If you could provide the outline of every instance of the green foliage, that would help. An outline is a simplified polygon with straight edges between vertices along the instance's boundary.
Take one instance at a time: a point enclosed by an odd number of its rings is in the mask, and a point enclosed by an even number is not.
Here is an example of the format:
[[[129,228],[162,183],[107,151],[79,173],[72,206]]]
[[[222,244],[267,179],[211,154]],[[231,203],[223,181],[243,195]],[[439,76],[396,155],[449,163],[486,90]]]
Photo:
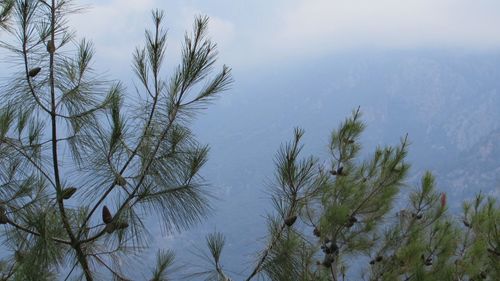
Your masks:
[[[6,29],[9,27],[8,22],[11,10],[13,9],[15,2],[15,0],[4,0],[0,1],[0,29]]]
[[[175,255],[173,251],[169,250],[165,251],[159,251],[157,254],[156,263],[156,267],[153,272],[153,277],[149,280],[154,281],[165,281],[172,280],[168,278],[170,276],[173,265],[175,259]]]
[[[498,280],[500,267],[499,235],[500,207],[493,198],[485,199],[480,193],[474,202],[464,204],[463,220],[458,220],[447,211],[446,194],[436,191],[434,175],[427,171],[422,177],[420,186],[409,188],[407,182],[409,166],[405,161],[409,141],[405,137],[398,146],[377,147],[372,155],[364,160],[359,158],[361,148],[359,139],[365,127],[360,118],[359,108],[332,133],[328,147],[330,152],[330,165],[325,167],[314,157],[301,158],[303,130],[296,129],[292,141],[282,146],[276,157],[276,172],[275,183],[271,188],[271,198],[275,208],[275,215],[269,215],[268,240],[246,280],[261,278],[265,280],[406,280]],[[408,195],[406,200],[399,198],[400,194]]]
[[[205,217],[210,210],[206,185],[199,174],[207,160],[209,148],[199,143],[188,127],[196,113],[231,85],[232,81],[229,67],[223,66],[216,72],[217,49],[207,35],[208,17],[196,17],[192,34],[186,34],[180,64],[169,78],[162,70],[166,49],[166,32],[163,26],[164,14],[160,11],[152,11],[153,30],[145,32],[145,46],[137,49],[134,55],[133,70],[140,83],[136,99],[131,99],[122,83],[101,80],[93,68],[94,47],[87,39],[76,40],[74,32],[68,28],[67,16],[82,10],[70,0],[48,1],[17,0],[0,2],[0,24],[5,27],[8,13],[13,27],[7,30],[8,37],[0,46],[12,52],[14,61],[20,66],[12,69],[12,78],[0,94],[0,176],[1,238],[5,245],[5,260],[1,261],[0,278],[12,280],[48,280],[84,277],[87,281],[111,277],[122,280],[133,271],[126,267],[130,258],[148,249],[149,227],[143,221],[154,217],[168,233],[187,229]],[[174,256],[171,251],[160,251],[151,280],[171,280]],[[105,222],[101,217],[101,210],[106,210]]]
[[[8,0],[0,2],[0,28],[10,34],[9,41],[1,41],[0,46],[11,52],[19,67],[12,69],[12,78],[0,94],[0,236],[3,241],[0,280],[109,279],[126,280],[131,271],[127,267],[148,245],[149,226],[144,223],[146,219],[155,218],[167,233],[185,230],[204,218],[210,211],[206,182],[198,175],[207,161],[209,148],[196,140],[189,127],[191,119],[232,84],[230,69],[224,66],[216,72],[217,49],[207,35],[208,17],[196,17],[192,33],[185,34],[181,62],[168,77],[162,69],[165,56],[167,34],[163,25],[164,13],[156,10],[152,12],[153,30],[145,32],[145,46],[135,49],[132,69],[141,85],[136,88],[138,99],[131,99],[122,83],[102,81],[93,69],[94,46],[85,39],[78,41],[67,25],[67,15],[81,10],[69,0]],[[365,128],[359,108],[332,132],[328,144],[329,158],[324,162],[314,156],[302,157],[304,130],[295,129],[292,140],[281,147],[275,158],[275,179],[269,190],[275,211],[268,215],[268,234],[266,242],[246,280],[257,278],[280,281],[375,280],[500,280],[500,207],[496,200],[479,194],[473,201],[464,203],[461,218],[449,213],[445,194],[437,191],[434,177],[430,172],[424,173],[419,187],[408,187],[407,178],[410,166],[405,162],[408,146],[407,137],[395,146],[379,147],[365,159],[361,159],[361,135]],[[209,262],[210,269],[185,276],[206,280],[230,281],[221,262],[226,239],[220,232],[206,236],[207,252],[194,253]],[[172,280],[172,274],[181,268],[174,263],[174,252],[159,251],[151,271],[151,280]]]

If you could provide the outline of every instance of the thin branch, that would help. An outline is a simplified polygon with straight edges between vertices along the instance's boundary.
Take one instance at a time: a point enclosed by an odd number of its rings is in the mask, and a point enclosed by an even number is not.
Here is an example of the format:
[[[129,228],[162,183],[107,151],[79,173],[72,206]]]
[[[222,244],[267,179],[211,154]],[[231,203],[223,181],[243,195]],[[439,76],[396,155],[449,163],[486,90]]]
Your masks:
[[[228,277],[227,276],[220,265],[218,261],[216,263],[215,261],[215,266],[216,270],[218,273],[223,279],[222,281],[230,281],[232,280]]]
[[[273,238],[265,250],[264,250],[260,259],[249,276],[244,280],[248,281],[254,278],[261,270],[262,265],[263,265],[267,258],[271,250],[275,247],[277,242],[281,239],[282,234],[286,226],[285,222],[283,222],[280,227],[276,235],[273,235]],[[290,208],[289,209],[285,218],[291,216],[293,213],[294,208],[297,201],[296,196],[294,193],[294,198],[292,198],[292,203]]]
[[[34,231],[20,225],[16,223],[9,219],[8,218],[7,223],[18,229],[28,233],[36,236],[40,237],[42,236],[38,233]],[[49,238],[56,242],[62,243],[67,245],[71,245],[71,243],[70,241],[54,237]]]
[[[60,177],[58,153],[57,132],[57,115],[55,85],[55,48],[50,48],[50,45],[48,49],[49,55],[49,82],[51,106],[50,112],[52,148],[52,158],[56,192],[59,193],[62,191],[62,186]],[[71,241],[71,245],[74,249],[78,261],[81,265],[87,281],[92,281],[93,279],[85,254],[84,254],[80,244],[74,234],[65,210],[64,204],[64,200],[57,200],[60,215],[62,223]],[[57,15],[55,0],[52,0],[50,10],[50,44],[55,44],[56,26],[56,13]]]
[[[125,207],[135,196],[137,192],[145,178],[147,174],[148,173],[144,172],[132,192],[122,204],[118,210],[117,211],[114,217],[119,217],[120,214]],[[172,118],[171,120],[168,124],[157,143],[153,153],[154,156],[157,152],[160,146],[167,134],[174,120]],[[87,239],[81,241],[81,243],[87,243],[95,240],[105,234],[105,229],[104,229],[94,236]],[[148,162],[144,170],[144,171],[148,171],[154,159],[155,158],[151,157]],[[174,118],[175,120],[175,115]]]
[[[71,275],[74,270],[78,264],[78,261],[76,262],[75,263],[69,272],[64,280],[65,281],[69,280],[68,279]]]
[[[261,258],[258,262],[249,276],[244,280],[248,281],[250,280],[257,275],[260,271],[262,266],[266,260],[270,252],[275,246],[276,244],[279,240],[280,239],[285,227],[285,223],[282,223],[276,235],[273,236],[273,238],[266,249],[263,252]]]
[[[100,258],[96,255],[92,255],[93,257],[97,259],[97,261],[105,267],[115,276],[120,280],[125,281],[132,281],[129,279],[125,278],[114,270],[109,266]]]
[[[40,143],[34,145],[24,146],[27,147],[31,147],[42,146],[44,145],[52,142],[52,140],[47,140],[45,141],[44,141]],[[76,137],[76,135],[72,135],[74,136],[64,137],[66,138],[61,138],[57,139],[57,142],[66,141],[70,140]]]
[[[45,5],[49,8],[51,8],[51,6],[44,0],[37,0],[40,2]]]
[[[137,154],[152,123],[157,105],[160,92],[158,85],[158,73],[154,73],[155,93],[150,113],[143,133],[139,142],[118,174],[121,177]],[[179,109],[181,105],[181,101],[184,94],[187,89],[183,80],[183,84],[180,93],[168,118],[168,123],[154,150],[153,155],[155,155],[158,150],[161,143],[166,136],[176,118]],[[113,182],[111,185],[95,204],[85,219],[82,225],[85,226],[98,208],[116,186],[116,182]],[[139,181],[140,182],[128,197],[125,202],[129,202],[134,196],[144,179],[144,175],[147,174],[150,165],[152,164],[153,158],[152,157],[147,166],[142,177]],[[158,45],[157,41],[154,45]],[[146,86],[149,92],[149,87]],[[81,232],[80,232],[78,237],[80,236]],[[156,32],[158,32],[157,28]],[[88,239],[84,241],[90,240]]]
[[[3,142],[10,146],[14,149],[30,162],[36,169],[37,170],[52,184],[52,186],[56,187],[56,184],[48,174],[48,173],[44,171],[42,167],[37,164],[29,155],[27,155],[25,151],[18,147],[16,145],[5,139],[4,138]]]
[[[45,106],[42,103],[40,99],[36,93],[29,74],[28,57],[28,52],[27,45],[28,41],[27,34],[27,29],[26,31],[27,24],[23,24],[23,39],[22,50],[24,62],[24,67],[26,78],[30,91],[31,94],[35,100],[38,105],[46,112],[50,114],[50,110]],[[23,17],[23,20],[27,21],[27,19]]]
[[[141,138],[129,157],[123,166],[119,171],[118,176],[123,176],[126,170],[139,151],[139,150],[152,123],[152,119],[153,119],[157,104],[159,95],[160,94],[157,90],[153,99],[153,102],[149,116]],[[100,198],[93,207],[90,211],[85,219],[82,224],[82,229],[84,228],[92,216],[101,204],[107,197],[116,186],[115,180],[106,191]],[[78,238],[81,236],[81,230],[78,234]],[[171,123],[167,126],[170,127]]]

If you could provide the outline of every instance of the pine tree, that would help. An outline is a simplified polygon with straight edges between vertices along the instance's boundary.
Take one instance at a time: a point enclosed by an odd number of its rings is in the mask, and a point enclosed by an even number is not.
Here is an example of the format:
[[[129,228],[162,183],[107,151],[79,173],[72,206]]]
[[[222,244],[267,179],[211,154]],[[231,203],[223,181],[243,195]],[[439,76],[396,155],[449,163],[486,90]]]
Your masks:
[[[67,28],[66,15],[80,11],[71,1],[18,0],[0,2],[0,26],[12,35],[14,42],[2,42],[1,46],[12,52],[20,68],[13,68],[13,76],[0,95],[0,233],[3,244],[0,256],[0,280],[108,279],[127,280],[127,271],[119,265],[133,263],[136,255],[147,248],[148,218],[156,218],[168,232],[185,230],[205,217],[209,208],[204,182],[198,173],[207,159],[208,147],[199,143],[189,129],[189,123],[197,112],[230,86],[232,81],[229,67],[214,73],[217,46],[207,38],[207,17],[195,19],[193,34],[185,37],[181,63],[169,79],[163,79],[162,67],[166,48],[166,33],[163,27],[163,12],[153,11],[153,31],[146,31],[146,44],[134,52],[133,68],[140,85],[135,99],[131,98],[120,83],[101,80],[92,68],[93,46],[86,39],[76,43],[73,32]],[[328,166],[317,157],[302,157],[304,130],[296,129],[290,142],[282,146],[276,156],[275,180],[270,192],[275,212],[268,215],[268,239],[244,280],[303,281],[356,280],[500,280],[500,207],[496,199],[479,194],[473,201],[463,203],[461,215],[450,213],[445,193],[436,190],[434,177],[429,171],[423,175],[419,186],[411,187],[408,183],[409,164],[405,161],[409,142],[405,137],[398,146],[379,147],[366,159],[361,159],[360,137],[365,128],[359,108],[330,135]],[[195,280],[234,280],[223,265],[224,234],[214,233],[206,237],[211,266],[208,271],[187,275]],[[156,253],[156,263],[149,268],[140,267],[141,272],[150,271],[149,280],[170,280],[176,254],[168,250]]]
[[[330,164],[326,167],[315,157],[301,158],[303,129],[296,129],[292,141],[284,145],[277,153],[275,179],[271,192],[275,213],[268,215],[268,240],[245,280],[301,281],[354,280],[455,280],[500,280],[500,206],[494,198],[486,198],[480,194],[472,202],[463,203],[463,215],[450,215],[445,193],[436,191],[434,175],[427,171],[422,177],[420,186],[408,187],[407,178],[410,166],[405,160],[409,142],[405,137],[398,146],[379,147],[367,160],[358,159],[361,149],[359,138],[365,127],[358,109],[331,134],[329,146]],[[207,245],[213,258],[215,267],[206,280],[231,281],[224,272],[221,257],[225,238],[218,234],[209,236]]]
[[[152,15],[154,29],[145,33],[145,46],[136,50],[133,57],[133,70],[139,81],[136,98],[131,98],[121,83],[102,80],[92,67],[94,51],[92,44],[85,39],[77,41],[67,24],[67,16],[80,10],[71,0],[18,0],[14,2],[2,1],[2,25],[10,10],[11,40],[0,45],[11,52],[18,67],[12,69],[12,78],[3,89],[0,98],[0,234],[3,242],[0,266],[0,280],[51,280],[83,277],[87,280],[103,280],[111,275],[115,279],[128,280],[121,267],[123,261],[133,262],[136,254],[148,248],[148,226],[144,221],[154,217],[168,233],[185,230],[205,217],[209,210],[207,190],[199,172],[207,160],[208,147],[199,143],[188,126],[196,113],[229,87],[232,81],[229,67],[215,70],[217,54],[216,45],[207,36],[208,17],[196,17],[192,34],[186,34],[180,64],[167,80],[162,68],[166,49],[166,32],[163,26],[164,14],[155,10]],[[157,264],[152,270],[151,280],[166,280],[173,263],[174,254],[168,250],[157,253]]]

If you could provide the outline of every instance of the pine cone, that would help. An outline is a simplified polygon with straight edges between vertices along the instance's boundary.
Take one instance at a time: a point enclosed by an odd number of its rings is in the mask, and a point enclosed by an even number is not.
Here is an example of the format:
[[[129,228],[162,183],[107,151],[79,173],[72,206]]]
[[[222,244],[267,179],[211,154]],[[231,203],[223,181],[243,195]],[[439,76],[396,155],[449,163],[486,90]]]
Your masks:
[[[429,266],[431,266],[433,264],[432,261],[432,257],[425,258],[425,257],[422,253],[421,258],[424,262],[424,265]]]
[[[0,224],[6,224],[8,223],[8,219],[7,217],[5,208],[2,206],[0,206]]]
[[[416,213],[412,213],[412,217],[417,219],[418,220],[423,218],[423,215],[419,213],[418,214]]]
[[[343,170],[344,166],[343,168],[342,166],[338,168],[336,172],[338,176],[339,175],[343,175]]]
[[[68,187],[70,188],[63,189],[62,194],[62,198],[65,200],[67,200],[71,198],[72,196],[77,190],[75,187]]]
[[[36,67],[30,70],[29,71],[28,73],[29,77],[35,77],[41,70],[41,68],[40,67]]]
[[[444,208],[446,206],[447,200],[446,193],[442,192],[444,193],[441,193],[440,201],[441,205],[441,208]]]
[[[297,216],[293,215],[295,216],[291,216],[285,219],[285,223],[288,227],[292,226],[295,222],[297,218]]]
[[[356,217],[355,216],[351,216],[345,224],[346,227],[349,228],[353,226],[355,222],[356,223],[358,221]]]
[[[50,39],[47,43],[47,51],[52,54],[53,53],[54,53],[56,49],[55,46],[54,42],[51,40]]]
[[[320,237],[321,236],[321,232],[320,231],[316,226],[313,231],[313,233],[316,237]]]
[[[330,245],[325,245],[323,251],[324,252],[327,254],[332,254],[337,255],[339,250],[339,248],[337,244],[333,242],[330,242]]]
[[[102,213],[102,219],[104,223],[109,224],[113,221],[113,217],[110,212],[107,206],[103,206]]]
[[[463,220],[464,227],[465,225],[467,228],[471,228],[471,226],[469,222],[464,219]]]
[[[117,174],[115,180],[115,184],[116,184],[122,187],[126,186],[127,182],[126,183],[125,177],[124,179],[121,175]]]

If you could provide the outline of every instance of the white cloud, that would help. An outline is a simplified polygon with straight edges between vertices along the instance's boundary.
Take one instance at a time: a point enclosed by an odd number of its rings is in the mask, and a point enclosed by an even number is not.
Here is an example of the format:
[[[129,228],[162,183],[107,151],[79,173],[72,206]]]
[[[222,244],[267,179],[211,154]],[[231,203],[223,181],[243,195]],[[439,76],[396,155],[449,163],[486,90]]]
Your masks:
[[[417,48],[421,47],[438,48],[464,48],[481,49],[498,48],[500,44],[500,13],[500,2],[494,1],[438,0],[300,0],[297,5],[286,7],[281,15],[273,23],[279,26],[275,32],[267,35],[268,46],[262,46],[277,55],[287,56],[291,54],[302,55],[309,53],[326,53],[341,49],[365,47],[390,48]]]
[[[178,60],[180,56],[184,33],[191,32],[195,16],[206,14],[193,6],[186,3],[180,4],[169,4],[154,0],[115,0],[99,2],[90,0],[89,9],[82,13],[72,16],[70,23],[77,31],[77,35],[86,37],[92,40],[96,45],[97,57],[102,62],[97,66],[101,69],[103,63],[114,68],[107,67],[113,75],[115,69],[129,73],[132,55],[135,48],[144,44],[144,29],[152,29],[151,10],[158,8],[165,10],[165,19],[164,24],[168,31],[167,54],[167,62],[170,66]],[[218,45],[222,52],[228,43],[233,40],[234,26],[231,22],[215,15],[209,15],[210,19],[209,30],[210,35]]]
[[[195,6],[186,4],[176,8],[179,8],[179,13],[172,18],[173,23],[170,21],[166,22],[169,27],[170,37],[169,43],[170,47],[170,52],[174,55],[180,54],[183,37],[185,32],[191,33],[195,17],[207,15],[209,18],[208,35],[213,42],[217,43],[220,55],[225,56],[231,51],[232,44],[235,39],[235,32],[236,28],[234,23],[220,15],[215,14],[199,9]]]
[[[209,29],[210,36],[219,44],[221,61],[235,67],[250,65],[265,65],[280,60],[302,59],[355,48],[456,48],[479,50],[500,48],[500,1],[494,0],[289,0],[234,2],[227,0],[213,0],[208,3],[201,0],[174,0],[170,1],[150,0],[86,0],[90,7],[87,12],[71,17],[71,23],[80,35],[86,36],[96,43],[97,56],[101,63],[120,69],[129,70],[132,52],[136,46],[143,43],[143,29],[151,27],[150,11],[154,8],[164,9],[166,13],[165,25],[169,28],[167,62],[171,63],[179,57],[184,32],[191,29],[194,16],[198,14],[207,14],[211,19]]]
[[[219,45],[223,45],[230,44],[234,39],[235,31],[235,27],[233,23],[228,21],[221,18],[213,17],[211,19],[210,17],[209,28],[210,35],[215,42],[219,42]]]
[[[143,30],[151,24],[150,11],[154,4],[154,0],[114,0],[110,1],[96,2],[91,3],[85,11],[71,17],[70,23],[77,32],[77,37],[85,37],[95,42],[98,59],[105,60],[105,64],[113,64],[114,66],[121,67],[125,66],[129,68],[130,62],[134,48],[143,41]]]

